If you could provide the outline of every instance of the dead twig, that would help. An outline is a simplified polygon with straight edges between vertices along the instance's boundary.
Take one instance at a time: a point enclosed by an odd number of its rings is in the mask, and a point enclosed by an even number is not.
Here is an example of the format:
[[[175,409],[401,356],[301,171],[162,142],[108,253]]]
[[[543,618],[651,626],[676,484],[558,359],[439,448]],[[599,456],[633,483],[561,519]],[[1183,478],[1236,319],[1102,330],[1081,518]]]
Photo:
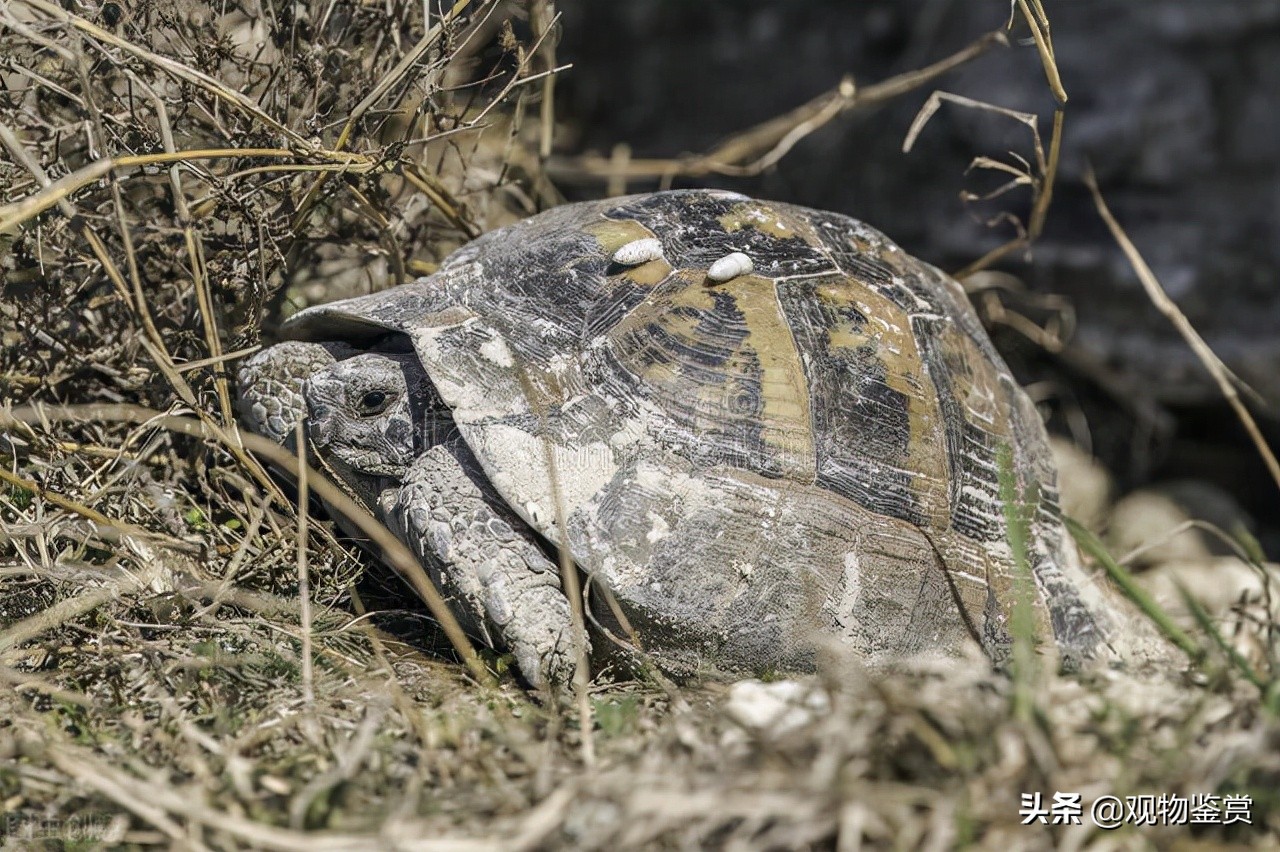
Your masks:
[[[419,852],[491,852],[505,847],[496,840],[456,838],[424,838],[405,831],[402,837],[393,825],[386,826],[382,834],[364,835],[335,832],[307,832],[277,827],[208,806],[199,799],[184,794],[181,788],[138,778],[97,758],[90,750],[64,743],[49,745],[46,753],[48,761],[61,772],[83,786],[112,800],[146,823],[156,827],[182,848],[200,850],[209,849],[181,826],[177,819],[226,834],[254,847],[282,852],[368,852],[390,848]]]
[[[428,607],[457,652],[477,680],[487,686],[493,685],[494,681],[444,600],[409,549],[342,489],[280,445],[253,433],[241,433],[245,446],[296,478],[305,467],[309,487],[329,505],[358,527],[384,554],[387,560],[411,586]],[[0,413],[0,430],[14,423],[42,422],[48,420],[142,423],[203,439],[217,439],[216,429],[207,422],[168,414],[133,405],[91,405],[76,406],[33,406]]]
[[[1057,66],[1051,39],[1049,22],[1041,4],[1041,0],[1033,0],[1037,10],[1033,14],[1026,0],[1017,0],[1017,4],[1029,26],[1043,65],[1047,81],[1051,91],[1060,105],[1066,103],[1068,99],[1067,94],[1063,88]]]
[[[207,159],[271,158],[284,159],[300,159],[298,152],[286,149],[253,148],[233,149],[197,149],[141,155],[130,155],[100,158],[54,181],[49,182],[40,190],[12,204],[0,206],[0,233],[26,222],[53,206],[62,203],[79,190],[90,186],[110,173],[148,166]],[[321,155],[320,159],[330,159],[329,163],[297,163],[281,167],[297,170],[347,171],[361,173],[374,169],[375,165],[360,155],[343,155],[335,152],[331,158]],[[73,215],[64,210],[69,219]]]
[[[471,0],[457,0],[451,8],[390,71],[386,73],[353,109],[338,136],[334,148],[339,151],[345,147],[361,117],[371,108],[398,82],[416,66],[447,29],[461,14]],[[293,227],[295,232],[299,232],[311,210],[328,175],[319,175],[305,193],[294,218]]]
[[[953,275],[961,281],[991,266],[1013,252],[1028,248],[1041,233],[1045,222],[1059,163],[1064,114],[1061,109],[1055,111],[1053,127],[1047,157],[1039,131],[1038,118],[1035,114],[1018,111],[944,91],[935,91],[930,95],[913,121],[904,139],[902,152],[910,152],[923,129],[944,103],[952,103],[962,107],[995,113],[1026,125],[1030,129],[1035,160],[1034,169],[1024,158],[1012,153],[1017,165],[984,156],[975,157],[970,167],[1006,173],[1012,177],[1008,182],[983,195],[963,191],[961,198],[966,203],[994,199],[1019,186],[1030,187],[1032,194],[1032,209],[1028,225],[1024,227],[1019,217],[1005,210],[988,220],[989,226],[1007,222],[1013,224],[1017,236],[998,246]]]
[[[99,41],[124,51],[178,79],[196,86],[253,118],[285,137],[300,150],[307,153],[315,153],[320,149],[301,134],[274,119],[249,98],[218,80],[181,62],[155,53],[99,27],[86,19],[67,11],[47,0],[16,0],[48,17],[61,22]]]
[[[298,526],[297,555],[298,592],[300,605],[300,627],[302,635],[302,663],[301,670],[303,697],[308,709],[313,709],[315,696],[313,683],[311,594],[308,559],[308,539],[309,525],[308,520],[309,498],[308,466],[305,461],[307,443],[304,417],[296,424],[295,437],[297,452],[296,460],[297,480],[297,522]]]
[[[955,54],[921,69],[908,72],[860,89],[848,75],[835,87],[787,113],[738,133],[708,153],[671,159],[617,159],[591,154],[569,160],[548,160],[548,172],[552,177],[580,181],[628,181],[682,177],[700,177],[712,174],[747,176],[757,174],[775,164],[801,140],[845,112],[878,105],[921,86],[998,46],[1008,46],[1007,38],[1001,30],[983,35]]]
[[[41,611],[9,626],[0,635],[0,659],[8,660],[17,647],[61,625],[87,614],[109,602],[143,588],[159,585],[169,586],[175,560],[185,561],[179,554],[156,549],[137,539],[125,540],[134,556],[137,569],[130,571],[122,568],[118,575],[100,587],[60,601]]]
[[[11,687],[16,691],[32,691],[41,693],[56,701],[72,704],[85,708],[93,707],[93,701],[81,693],[63,689],[49,682],[41,676],[28,672],[19,671],[0,664],[0,681]]]
[[[54,491],[46,489],[33,481],[23,478],[0,467],[0,480],[15,488],[23,489],[54,505],[72,512],[94,523],[117,531],[122,534],[187,548],[186,543],[176,541],[166,535],[147,530],[125,521],[110,518],[93,509]],[[5,426],[4,412],[0,410],[0,430]]]
[[[1090,166],[1085,173],[1085,182],[1092,194],[1097,210],[1128,259],[1153,305],[1172,323],[1208,371],[1245,429],[1276,484],[1280,489],[1280,464],[1237,391],[1238,380],[1216,355],[1165,291],[1105,202],[1097,184],[1093,171]]]
[[[105,244],[85,219],[76,216],[75,209],[64,195],[54,200],[84,239],[122,299],[141,320],[145,333],[140,339],[143,346],[169,382],[173,390],[214,432],[223,444],[246,468],[269,493],[283,502],[283,494],[258,463],[244,452],[238,439],[238,430],[233,420],[226,421],[226,428],[218,424],[199,406],[193,389],[178,370],[147,306],[135,258],[129,247],[128,229],[123,218],[119,219],[133,285],[131,289],[112,259]],[[0,124],[0,141],[43,187],[48,188],[52,183],[38,163],[27,153],[25,148],[7,126]],[[119,196],[112,193],[119,209]]]

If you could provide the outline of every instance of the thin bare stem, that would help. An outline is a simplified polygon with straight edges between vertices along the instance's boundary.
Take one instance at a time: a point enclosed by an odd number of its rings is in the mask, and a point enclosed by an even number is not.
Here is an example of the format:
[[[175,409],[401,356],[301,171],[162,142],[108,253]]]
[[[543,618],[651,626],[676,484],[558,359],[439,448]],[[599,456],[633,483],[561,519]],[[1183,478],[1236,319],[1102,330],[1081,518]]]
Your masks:
[[[1169,297],[1150,268],[1106,204],[1098,187],[1093,171],[1090,166],[1085,175],[1085,181],[1093,196],[1096,208],[1135,271],[1151,302],[1175,327],[1208,371],[1249,435],[1276,485],[1280,489],[1280,465],[1253,417],[1241,399],[1231,375],[1225,366]]]
[[[38,496],[49,503],[78,515],[94,523],[114,529],[124,534],[166,543],[173,543],[171,537],[147,530],[125,521],[110,518],[95,510],[54,491],[48,490],[31,480],[25,479],[0,466],[0,480],[12,487],[22,489]],[[0,428],[4,427],[4,412],[0,410]]]
[[[393,68],[379,80],[365,97],[353,108],[337,138],[334,148],[340,150],[345,147],[360,118],[382,98],[391,88],[415,67],[446,30],[447,26],[455,20],[469,4],[469,0],[458,0],[451,8]],[[330,175],[322,174],[311,183],[298,206],[298,211],[293,220],[293,229],[295,233],[300,230],[315,203],[321,188]]]
[[[1048,159],[1033,207],[1028,226],[1028,240],[1034,240],[1041,234],[1052,198],[1060,156],[1064,110],[1056,109],[1054,115],[1054,121],[1050,141]]]
[[[742,131],[707,153],[672,159],[633,158],[624,161],[592,155],[564,161],[549,160],[548,169],[551,176],[574,180],[613,180],[670,179],[677,176],[698,177],[713,174],[744,176],[756,174],[774,164],[802,139],[845,112],[877,105],[920,87],[998,46],[1008,46],[1008,39],[1001,30],[983,35],[956,53],[924,68],[907,72],[867,87],[856,87],[850,77],[843,78],[835,87],[787,113]]]
[[[1017,0],[1019,7],[1028,23],[1041,58],[1047,80],[1051,91],[1060,105],[1066,103],[1068,98],[1061,81],[1053,51],[1047,20],[1037,0],[1038,15],[1031,13],[1026,0]]]
[[[86,19],[66,11],[56,4],[45,0],[15,0],[18,2],[66,24],[101,42],[123,50],[179,79],[197,86],[259,121],[285,137],[304,152],[313,153],[318,149],[305,137],[274,119],[249,98],[218,80],[185,64],[168,57],[157,54],[99,27]]]
[[[198,149],[142,155],[132,155],[97,159],[75,171],[45,185],[43,189],[11,204],[0,207],[0,231],[28,221],[54,205],[64,203],[72,194],[93,184],[109,173],[139,167],[205,159],[249,158],[299,158],[298,152],[283,149]],[[286,164],[277,168],[299,171],[304,170],[368,172],[375,166],[360,155],[333,155],[332,163],[310,164]],[[245,170],[242,174],[252,174],[255,170]],[[263,170],[270,167],[258,167]]]
[[[297,480],[297,519],[298,539],[296,560],[299,589],[300,615],[300,626],[302,638],[302,662],[301,671],[303,696],[308,709],[314,709],[314,693],[312,661],[312,620],[311,595],[308,558],[309,500],[308,466],[305,462],[305,449],[307,445],[304,417],[297,422],[295,433],[297,452],[296,460]]]

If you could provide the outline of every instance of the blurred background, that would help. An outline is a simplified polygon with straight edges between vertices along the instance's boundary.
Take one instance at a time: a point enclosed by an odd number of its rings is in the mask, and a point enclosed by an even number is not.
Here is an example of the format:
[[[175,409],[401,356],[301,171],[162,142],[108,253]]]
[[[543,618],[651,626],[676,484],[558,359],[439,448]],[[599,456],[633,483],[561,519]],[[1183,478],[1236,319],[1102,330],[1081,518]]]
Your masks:
[[[1201,502],[1226,503],[1253,526],[1270,555],[1280,554],[1280,495],[1217,387],[1168,319],[1157,311],[1100,218],[1082,178],[1091,162],[1107,202],[1170,295],[1215,351],[1260,397],[1250,405],[1275,445],[1280,437],[1280,54],[1280,3],[1275,0],[1076,0],[1046,4],[1066,103],[1060,166],[1044,232],[1029,252],[1017,252],[966,282],[1003,352],[1050,417],[1051,428],[1102,459],[1122,492],[1151,484],[1180,491],[1192,480]],[[630,0],[626,3],[563,3],[558,61],[574,64],[557,82],[556,105],[561,124],[552,176],[571,199],[658,188],[660,180],[607,181],[585,166],[601,157],[662,158],[709,151],[730,136],[778,116],[837,86],[846,74],[861,88],[942,59],[1006,22],[1011,4],[976,0]],[[1047,147],[1055,104],[1029,30],[1019,17],[1008,49],[996,48],[931,83],[877,107],[847,111],[796,144],[777,164],[754,176],[675,178],[669,186],[711,185],[852,214],[881,229],[911,252],[954,273],[1017,234],[1008,220],[987,224],[1005,212],[1027,221],[1032,195],[1024,186],[986,202],[964,202],[961,193],[985,194],[1009,180],[1009,174],[968,167],[976,156],[1035,161],[1029,127],[991,112],[944,104],[905,155],[901,147],[913,119],[934,88],[1036,115]]]

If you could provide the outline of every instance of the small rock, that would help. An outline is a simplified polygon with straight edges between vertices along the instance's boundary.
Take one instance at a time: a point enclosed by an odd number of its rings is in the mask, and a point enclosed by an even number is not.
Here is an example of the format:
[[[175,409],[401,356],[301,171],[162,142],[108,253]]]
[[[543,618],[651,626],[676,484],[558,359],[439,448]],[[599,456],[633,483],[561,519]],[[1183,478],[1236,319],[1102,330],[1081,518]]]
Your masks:
[[[1061,507],[1064,513],[1095,533],[1101,532],[1105,525],[1106,512],[1109,505],[1113,489],[1113,482],[1110,472],[1089,454],[1067,439],[1055,436],[1050,438],[1050,447],[1059,475],[1058,483]]]
[[[708,280],[718,283],[726,282],[736,277],[751,273],[754,268],[753,259],[741,252],[733,252],[721,258],[713,263],[708,270],[707,275]]]
[[[1174,534],[1176,528],[1194,519],[1211,524],[1229,535],[1238,527],[1251,530],[1253,522],[1230,494],[1208,483],[1193,481],[1178,481],[1136,491],[1119,500],[1112,509],[1106,540],[1116,558],[1123,558],[1137,551],[1131,567],[1143,568],[1170,562],[1206,562],[1217,556],[1231,553],[1230,547],[1213,533],[1202,529],[1188,528]]]
[[[750,679],[733,683],[724,707],[728,716],[743,727],[755,733],[775,737],[782,736],[807,725],[829,711],[830,703],[827,694],[814,685],[792,680],[766,682]]]
[[[1184,599],[1182,589],[1205,610],[1222,638],[1239,656],[1256,669],[1266,670],[1274,659],[1275,649],[1270,626],[1280,620],[1280,563],[1264,563],[1260,570],[1235,557],[1219,557],[1208,562],[1166,563],[1139,576],[1139,581],[1163,609],[1186,630],[1198,635],[1202,629]]]
[[[1267,581],[1259,570],[1236,557],[1211,557],[1203,560],[1185,561],[1170,561],[1140,575],[1138,580],[1160,606],[1179,619],[1186,619],[1190,616],[1177,587],[1181,586],[1214,617],[1225,615],[1237,603],[1267,600]],[[1270,619],[1280,619],[1280,563],[1265,563],[1262,567],[1269,577],[1271,604]]]
[[[1137,569],[1170,562],[1202,562],[1211,556],[1198,533],[1189,529],[1173,535],[1172,530],[1192,519],[1171,497],[1152,490],[1139,490],[1128,495],[1116,503],[1111,513],[1106,542],[1117,559],[1124,559],[1131,554],[1130,567]]]

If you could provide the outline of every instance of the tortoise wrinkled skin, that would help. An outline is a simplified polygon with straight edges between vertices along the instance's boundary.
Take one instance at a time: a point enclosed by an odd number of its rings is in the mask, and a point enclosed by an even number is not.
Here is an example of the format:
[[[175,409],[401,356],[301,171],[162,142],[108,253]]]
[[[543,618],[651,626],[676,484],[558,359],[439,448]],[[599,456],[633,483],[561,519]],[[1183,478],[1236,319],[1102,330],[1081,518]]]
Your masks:
[[[976,642],[998,663],[1008,656],[1016,571],[1001,491],[1002,464],[1016,494],[1029,496],[1027,549],[1037,639],[1067,667],[1114,654],[1115,612],[1085,576],[1057,511],[1055,477],[1044,431],[1033,405],[1011,377],[954,279],[909,256],[876,230],[846,216],[714,191],[673,191],[562,206],[482,237],[450,256],[436,274],[396,289],[302,311],[284,326],[287,338],[375,350],[408,339],[432,387],[499,498],[547,542],[564,542],[556,521],[559,500],[571,555],[592,588],[613,593],[647,653],[669,671],[753,672],[811,668],[822,637],[834,635],[871,661],[935,651],[954,653]],[[708,269],[734,252],[748,257],[750,270],[722,282],[708,279]],[[600,620],[613,623],[598,591],[591,599]]]

